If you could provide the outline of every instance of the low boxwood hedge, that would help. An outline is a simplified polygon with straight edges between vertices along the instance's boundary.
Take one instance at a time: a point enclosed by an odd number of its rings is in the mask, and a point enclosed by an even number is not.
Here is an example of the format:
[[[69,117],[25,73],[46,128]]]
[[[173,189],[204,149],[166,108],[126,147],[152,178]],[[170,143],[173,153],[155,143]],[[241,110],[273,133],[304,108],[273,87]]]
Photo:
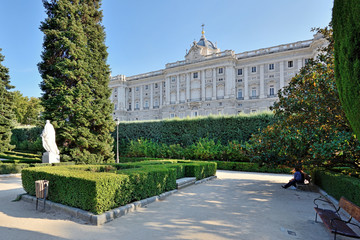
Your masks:
[[[176,188],[176,179],[183,177],[195,177],[199,179],[216,174],[216,162],[173,161],[149,161],[123,164],[101,165],[82,165],[49,167],[39,167],[27,168],[22,170],[22,181],[25,191],[32,195],[35,195],[35,186],[34,181],[42,179],[50,180],[48,200],[83,209],[98,214],[116,207],[138,200],[157,195]]]
[[[217,169],[222,170],[242,171],[251,172],[258,172],[277,173],[289,173],[292,169],[287,167],[283,167],[273,168],[266,166],[264,166],[260,167],[258,163],[240,162],[231,162],[219,161],[215,161],[217,164]]]
[[[317,185],[329,194],[338,200],[343,196],[357,205],[360,206],[360,179],[355,177],[348,176],[341,173],[338,173],[327,171],[316,170],[312,172],[312,177],[315,184]]]

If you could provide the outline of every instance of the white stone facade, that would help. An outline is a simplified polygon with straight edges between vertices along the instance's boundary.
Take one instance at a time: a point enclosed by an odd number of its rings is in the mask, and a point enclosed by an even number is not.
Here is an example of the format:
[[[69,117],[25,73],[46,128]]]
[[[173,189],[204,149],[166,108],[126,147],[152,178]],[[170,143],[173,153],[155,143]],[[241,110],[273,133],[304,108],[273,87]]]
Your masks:
[[[199,116],[218,115],[216,114],[230,115],[255,112],[267,110],[277,99],[277,91],[287,85],[291,79],[308,60],[316,56],[318,48],[326,44],[326,40],[320,35],[314,35],[313,39],[235,54],[232,50],[221,51],[216,46],[206,39],[203,32],[200,42],[195,42],[185,57],[185,60],[166,64],[165,69],[127,77],[123,75],[118,75],[111,78],[109,86],[112,90],[111,100],[114,104],[113,118],[123,121],[163,119],[177,117],[181,118]]]

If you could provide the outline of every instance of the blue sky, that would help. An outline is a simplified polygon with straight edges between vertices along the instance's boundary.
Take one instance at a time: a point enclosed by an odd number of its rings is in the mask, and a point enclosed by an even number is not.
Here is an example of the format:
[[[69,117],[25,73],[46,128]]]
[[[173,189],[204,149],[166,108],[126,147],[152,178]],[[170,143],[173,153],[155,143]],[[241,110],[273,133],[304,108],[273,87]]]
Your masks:
[[[195,0],[103,0],[102,7],[104,16],[103,23],[106,33],[106,43],[109,55],[108,60],[113,76],[121,74],[128,76],[163,69],[166,63],[173,62],[184,59],[186,51],[194,40],[198,41],[201,35],[201,24],[205,23],[205,36],[223,50],[233,49],[236,53],[313,38],[312,27],[326,27],[331,20],[332,0]],[[1,24],[0,43],[5,60],[2,64],[9,68],[12,85],[24,95],[38,97],[42,96],[39,86],[41,78],[37,68],[42,50],[43,34],[39,29],[40,24],[46,17],[43,5],[41,0],[0,0],[0,20]]]

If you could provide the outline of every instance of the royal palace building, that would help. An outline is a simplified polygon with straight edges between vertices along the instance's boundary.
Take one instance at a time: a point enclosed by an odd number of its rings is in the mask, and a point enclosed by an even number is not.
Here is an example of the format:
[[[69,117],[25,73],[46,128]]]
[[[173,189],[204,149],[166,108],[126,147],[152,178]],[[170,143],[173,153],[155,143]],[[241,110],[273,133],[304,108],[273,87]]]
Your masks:
[[[319,47],[326,45],[326,40],[319,34],[314,35],[313,39],[239,53],[229,50],[221,51],[215,44],[206,39],[203,31],[199,42],[194,41],[184,60],[166,64],[164,69],[132,76],[119,75],[111,77],[109,86],[112,90],[111,100],[114,105],[113,118],[123,121],[163,119],[178,117],[180,118],[223,114],[224,115],[234,115],[240,113],[250,113],[268,110],[277,99],[277,91],[287,85],[292,77],[306,64],[309,59],[317,56]]]

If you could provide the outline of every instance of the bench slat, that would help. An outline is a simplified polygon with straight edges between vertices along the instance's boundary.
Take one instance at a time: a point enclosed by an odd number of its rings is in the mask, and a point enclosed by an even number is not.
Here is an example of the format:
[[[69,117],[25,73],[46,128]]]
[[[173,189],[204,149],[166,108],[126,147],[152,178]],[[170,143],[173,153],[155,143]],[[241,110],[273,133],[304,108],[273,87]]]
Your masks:
[[[340,217],[334,212],[334,211],[326,209],[322,209],[314,207],[316,208],[314,208],[322,220],[324,224],[331,232],[335,233],[335,229],[336,231],[336,233],[339,234],[351,237],[360,237],[360,236],[351,229],[346,223],[339,221],[334,221],[333,223],[334,229],[331,224],[331,219],[338,218]]]
[[[360,222],[360,207],[356,205],[350,201],[345,198],[346,197],[341,197],[341,198],[339,202],[339,207],[340,207],[350,214],[353,218]]]

